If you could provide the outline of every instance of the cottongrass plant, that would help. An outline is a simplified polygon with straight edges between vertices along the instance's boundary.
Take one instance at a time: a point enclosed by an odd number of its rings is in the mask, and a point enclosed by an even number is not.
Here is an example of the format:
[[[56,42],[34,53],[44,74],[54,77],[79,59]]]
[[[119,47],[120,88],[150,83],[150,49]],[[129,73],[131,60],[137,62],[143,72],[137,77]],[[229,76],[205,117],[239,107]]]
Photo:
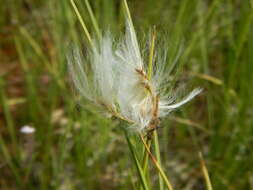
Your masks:
[[[126,15],[126,29],[125,34],[119,42],[115,42],[111,34],[108,31],[105,35],[101,35],[88,2],[89,1],[85,1],[91,17],[93,25],[97,34],[97,38],[92,39],[87,29],[73,0],[71,0],[72,5],[81,23],[91,48],[87,50],[86,56],[83,56],[78,48],[74,48],[72,55],[68,57],[68,63],[70,71],[74,84],[79,94],[98,107],[107,115],[111,117],[115,117],[128,123],[129,128],[139,134],[145,150],[142,161],[138,158],[135,147],[128,135],[126,130],[126,135],[127,141],[135,162],[141,183],[140,189],[150,189],[147,177],[147,173],[148,157],[150,157],[159,173],[159,183],[160,189],[164,189],[164,183],[168,189],[172,189],[172,186],[165,174],[161,166],[158,140],[156,130],[159,125],[160,119],[166,116],[171,112],[188,102],[201,92],[200,88],[195,89],[180,101],[178,101],[176,96],[169,94],[167,90],[170,84],[167,79],[166,66],[166,59],[159,57],[155,49],[155,33],[154,31],[151,38],[149,56],[146,64],[140,49],[128,7],[125,0],[124,4]],[[150,146],[154,135],[155,147],[155,156],[151,153]]]

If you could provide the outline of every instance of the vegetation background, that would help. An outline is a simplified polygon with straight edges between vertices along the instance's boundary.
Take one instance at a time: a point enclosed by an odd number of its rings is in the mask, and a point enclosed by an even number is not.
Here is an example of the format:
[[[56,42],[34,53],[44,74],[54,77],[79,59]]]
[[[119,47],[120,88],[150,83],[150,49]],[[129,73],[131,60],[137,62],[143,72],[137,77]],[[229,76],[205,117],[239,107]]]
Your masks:
[[[93,108],[84,101],[78,101],[71,89],[66,62],[66,57],[71,45],[84,41],[84,35],[69,1],[45,0],[0,0],[0,143],[0,190],[57,189],[61,190],[82,189],[134,189],[137,178],[122,131],[117,127],[118,123],[93,112]],[[169,64],[175,57],[181,43],[183,48],[176,77],[178,85],[186,84],[186,89],[191,89],[191,85],[204,87],[204,92],[190,103],[164,120],[158,132],[162,154],[162,161],[170,178],[176,189],[205,189],[203,176],[200,167],[198,152],[202,151],[211,179],[214,190],[246,190],[253,189],[253,45],[253,0],[147,0],[137,1],[129,0],[128,2],[135,26],[141,41],[146,45],[145,37],[152,26],[156,26],[161,43],[168,46]],[[94,0],[90,3],[100,26],[104,31],[109,30],[118,37],[124,32],[124,19],[121,0]],[[91,20],[86,9],[84,0],[75,0],[87,25],[91,27]],[[20,128],[26,124],[35,128],[36,132],[32,135],[20,134]],[[157,175],[153,175],[153,181],[157,182]]]

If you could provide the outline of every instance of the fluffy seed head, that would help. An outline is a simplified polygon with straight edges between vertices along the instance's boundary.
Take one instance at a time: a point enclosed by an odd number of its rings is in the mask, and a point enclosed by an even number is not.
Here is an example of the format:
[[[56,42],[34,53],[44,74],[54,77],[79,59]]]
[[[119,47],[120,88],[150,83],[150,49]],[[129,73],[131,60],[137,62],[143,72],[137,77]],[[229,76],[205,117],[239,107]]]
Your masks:
[[[187,96],[177,103],[174,97],[162,90],[166,84],[164,84],[164,66],[166,63],[164,59],[157,59],[153,65],[152,76],[153,76],[150,80],[147,75],[148,69],[142,58],[134,29],[129,20],[126,21],[126,32],[123,40],[116,44],[113,43],[112,35],[107,34],[101,38],[89,52],[85,57],[81,55],[80,51],[74,48],[72,56],[68,56],[68,63],[73,81],[76,88],[82,96],[100,107],[112,116],[114,116],[129,122],[131,127],[139,131],[152,128],[153,125],[157,125],[158,119],[165,116],[171,112],[189,101],[202,91],[200,88],[195,89]],[[83,68],[90,66],[89,72]]]

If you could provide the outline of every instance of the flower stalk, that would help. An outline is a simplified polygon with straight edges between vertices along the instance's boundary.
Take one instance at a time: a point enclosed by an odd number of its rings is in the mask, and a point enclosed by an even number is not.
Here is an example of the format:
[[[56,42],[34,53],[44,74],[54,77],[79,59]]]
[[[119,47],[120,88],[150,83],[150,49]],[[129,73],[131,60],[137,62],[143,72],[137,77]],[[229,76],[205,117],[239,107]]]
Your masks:
[[[162,168],[159,164],[155,157],[153,155],[150,151],[148,145],[146,143],[144,138],[142,134],[140,134],[140,137],[145,148],[152,161],[157,169],[161,175],[161,176],[163,179],[166,185],[169,190],[173,190],[173,188],[167,177]]]
[[[160,119],[189,101],[202,91],[198,87],[187,96],[178,102],[176,97],[164,90],[169,83],[165,73],[165,67],[166,61],[158,56],[155,48],[156,32],[154,28],[151,37],[148,64],[143,63],[145,60],[141,54],[134,27],[126,0],[123,1],[126,15],[126,32],[122,41],[114,44],[114,40],[110,34],[102,35],[90,6],[87,0],[85,1],[97,38],[93,39],[88,30],[74,1],[70,0],[72,6],[81,24],[91,48],[87,50],[87,56],[83,57],[78,49],[74,49],[72,56],[68,56],[68,63],[72,79],[76,88],[82,96],[94,104],[108,115],[124,121],[129,124],[130,128],[138,133],[145,150],[141,163],[137,155],[136,150],[127,133],[126,128],[124,130],[127,143],[136,166],[142,189],[149,190],[148,181],[148,160],[149,156],[159,174],[159,186],[161,190],[166,186],[169,190],[173,190],[172,186],[161,166],[160,150],[157,129],[160,123]],[[155,157],[151,151],[152,139],[154,141]],[[90,71],[84,70],[83,63],[90,65]],[[144,138],[145,133],[147,137],[146,141]]]

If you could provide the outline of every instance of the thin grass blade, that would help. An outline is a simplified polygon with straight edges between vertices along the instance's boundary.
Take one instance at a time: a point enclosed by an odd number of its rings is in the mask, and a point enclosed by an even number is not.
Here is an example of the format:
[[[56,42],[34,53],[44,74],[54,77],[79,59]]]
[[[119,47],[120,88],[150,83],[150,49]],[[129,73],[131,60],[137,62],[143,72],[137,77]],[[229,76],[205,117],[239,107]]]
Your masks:
[[[135,152],[134,147],[126,131],[124,130],[125,135],[128,145],[130,151],[134,160],[139,176],[144,190],[149,190],[148,184],[146,180],[144,172],[139,161]]]

